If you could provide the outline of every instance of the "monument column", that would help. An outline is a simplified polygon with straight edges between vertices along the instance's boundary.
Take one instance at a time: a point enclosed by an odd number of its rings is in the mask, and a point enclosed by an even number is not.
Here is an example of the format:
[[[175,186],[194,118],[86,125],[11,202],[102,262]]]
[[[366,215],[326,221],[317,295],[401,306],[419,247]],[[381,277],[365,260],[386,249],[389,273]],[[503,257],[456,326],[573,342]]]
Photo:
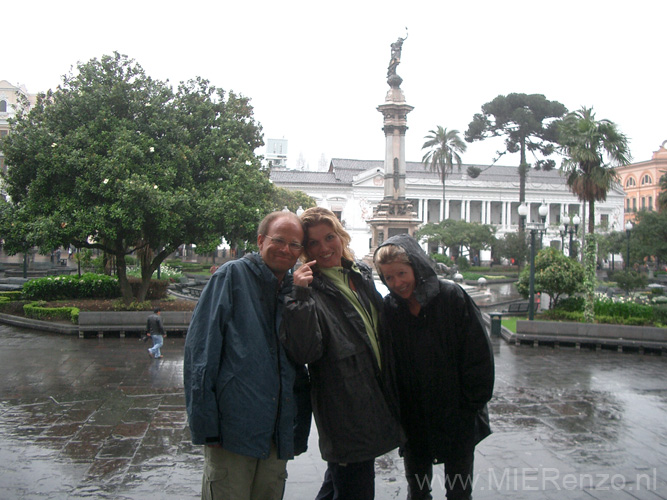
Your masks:
[[[371,258],[376,248],[386,239],[396,234],[406,233],[413,235],[416,228],[421,222],[414,211],[414,207],[406,199],[406,179],[405,136],[407,129],[407,116],[414,108],[406,103],[404,94],[400,88],[403,79],[396,73],[396,68],[400,62],[402,47],[405,38],[400,38],[395,42],[391,44],[391,57],[387,74],[387,82],[391,88],[386,95],[384,103],[378,106],[377,110],[383,114],[383,129],[385,136],[384,180],[384,198],[377,206],[369,223],[372,229],[372,236],[370,254]]]

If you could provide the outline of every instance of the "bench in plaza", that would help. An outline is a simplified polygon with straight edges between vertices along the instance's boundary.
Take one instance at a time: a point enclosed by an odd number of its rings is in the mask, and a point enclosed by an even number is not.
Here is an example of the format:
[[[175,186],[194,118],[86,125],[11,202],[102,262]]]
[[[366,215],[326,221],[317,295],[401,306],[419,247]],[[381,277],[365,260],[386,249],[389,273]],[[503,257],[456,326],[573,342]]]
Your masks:
[[[126,332],[137,332],[141,333],[146,331],[146,321],[151,312],[149,311],[124,311],[120,312],[106,311],[90,311],[79,313],[78,329],[80,338],[84,337],[86,333],[96,333],[98,337],[103,337],[105,332],[119,332],[121,337],[125,337]],[[164,327],[167,332],[186,332],[190,323],[192,311],[163,311],[159,314],[162,318]]]
[[[518,314],[528,314],[529,310],[529,302],[516,302],[509,304],[507,309],[503,310],[503,313]],[[538,305],[537,301],[534,305],[534,311],[537,312],[539,303]]]

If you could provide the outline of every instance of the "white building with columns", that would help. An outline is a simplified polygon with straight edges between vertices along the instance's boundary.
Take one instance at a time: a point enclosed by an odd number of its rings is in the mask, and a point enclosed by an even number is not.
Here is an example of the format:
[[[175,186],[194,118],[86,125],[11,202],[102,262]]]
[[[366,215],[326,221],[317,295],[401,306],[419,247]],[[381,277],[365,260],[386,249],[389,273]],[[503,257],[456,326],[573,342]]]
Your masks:
[[[518,231],[519,181],[518,167],[476,165],[483,171],[477,178],[471,178],[466,174],[468,165],[463,165],[460,172],[456,167],[446,178],[444,207],[441,182],[438,173],[427,170],[421,162],[406,162],[406,198],[411,201],[419,219],[424,223],[440,221],[447,218],[494,225],[497,238],[503,238],[506,233]],[[351,247],[359,259],[370,251],[371,230],[367,222],[373,215],[373,208],[384,198],[384,161],[341,159],[332,159],[328,172],[312,172],[283,169],[272,169],[271,179],[275,185],[288,189],[302,191],[315,199],[318,205],[328,208],[337,214],[352,237]],[[543,244],[561,247],[562,239],[559,229],[563,215],[580,215],[582,228],[585,214],[583,204],[570,191],[559,170],[545,171],[529,170],[526,183],[526,200],[529,210],[528,222],[540,222],[538,207],[544,203],[549,207],[546,221],[547,231],[543,238]],[[600,232],[623,230],[625,192],[616,184],[608,193],[606,202],[596,202],[595,222]],[[491,259],[490,251],[481,254],[483,262]]]

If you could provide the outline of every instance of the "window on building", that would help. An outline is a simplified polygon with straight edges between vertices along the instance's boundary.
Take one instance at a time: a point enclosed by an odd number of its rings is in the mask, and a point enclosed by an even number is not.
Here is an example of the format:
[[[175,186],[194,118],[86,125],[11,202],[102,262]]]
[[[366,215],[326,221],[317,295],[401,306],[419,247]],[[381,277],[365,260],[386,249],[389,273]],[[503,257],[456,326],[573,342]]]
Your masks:
[[[634,178],[633,177],[629,177],[626,182],[626,187],[631,187],[636,186],[636,183]]]
[[[648,209],[649,211],[653,211],[653,203],[652,196],[649,196],[648,199]]]
[[[602,214],[600,220],[600,224],[603,229],[607,229],[609,225],[609,215],[607,214]]]
[[[632,211],[635,212],[637,211],[637,199],[635,198],[632,199],[632,204],[633,206]]]
[[[0,112],[7,112],[7,101],[4,100],[0,100]]]
[[[648,185],[652,184],[652,180],[649,174],[647,174],[643,176],[641,182],[642,185]]]
[[[626,211],[629,212],[630,212],[631,208],[631,200],[632,199],[628,198],[626,200]]]
[[[647,198],[643,197],[641,199],[641,209],[644,210],[646,209],[646,199]]]

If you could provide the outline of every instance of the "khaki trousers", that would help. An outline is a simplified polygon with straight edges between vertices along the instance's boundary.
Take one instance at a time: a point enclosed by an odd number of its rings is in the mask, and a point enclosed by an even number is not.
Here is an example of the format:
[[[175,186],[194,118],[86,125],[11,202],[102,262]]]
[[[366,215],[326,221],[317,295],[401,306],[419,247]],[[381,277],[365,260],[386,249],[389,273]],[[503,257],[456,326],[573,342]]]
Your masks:
[[[259,459],[236,454],[221,447],[204,446],[205,463],[202,484],[202,500],[282,500],[287,476],[286,465],[286,460],[278,460],[275,445],[272,443],[269,459]]]

